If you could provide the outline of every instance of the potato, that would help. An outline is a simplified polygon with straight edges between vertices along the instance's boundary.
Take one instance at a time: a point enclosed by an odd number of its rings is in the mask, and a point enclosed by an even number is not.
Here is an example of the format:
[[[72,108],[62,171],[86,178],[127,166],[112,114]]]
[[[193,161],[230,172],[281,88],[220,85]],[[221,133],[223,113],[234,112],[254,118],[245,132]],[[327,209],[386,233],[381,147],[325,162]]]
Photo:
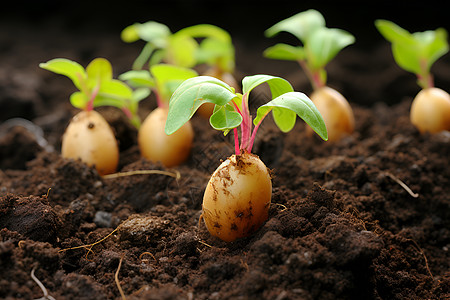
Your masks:
[[[255,231],[267,220],[269,208],[271,200],[272,188],[271,178],[267,168],[257,155],[249,153],[245,153],[241,155],[233,155],[223,162],[215,171],[212,175],[208,183],[204,194],[203,203],[203,219],[209,232],[214,236],[228,242],[233,241],[239,238],[246,237]]]
[[[194,134],[194,132],[190,122],[185,123],[181,128],[171,135],[167,135],[164,130],[166,120],[168,113],[168,109],[164,108],[158,107],[149,114],[140,127],[138,134],[138,143],[142,156],[154,162],[161,162],[164,166],[169,167],[177,166],[188,159],[192,145]]]
[[[421,133],[427,132],[436,133],[445,130],[450,130],[450,95],[445,91],[441,89],[433,87],[424,89],[419,92],[413,101],[410,111],[410,119],[413,125],[416,126]]]
[[[346,135],[350,134],[354,131],[355,123],[352,109],[347,100],[338,91],[326,86],[318,89],[311,94],[311,99],[321,114],[325,122],[328,133],[328,141],[333,142],[338,141]],[[311,135],[313,133],[312,129],[309,126],[307,130]]]
[[[66,130],[62,138],[62,146],[61,153],[64,158],[78,159],[90,166],[94,166],[100,175],[110,174],[115,172],[119,161],[119,151],[117,141],[111,128],[107,122],[98,112],[92,110],[90,111],[82,111],[73,117]]]

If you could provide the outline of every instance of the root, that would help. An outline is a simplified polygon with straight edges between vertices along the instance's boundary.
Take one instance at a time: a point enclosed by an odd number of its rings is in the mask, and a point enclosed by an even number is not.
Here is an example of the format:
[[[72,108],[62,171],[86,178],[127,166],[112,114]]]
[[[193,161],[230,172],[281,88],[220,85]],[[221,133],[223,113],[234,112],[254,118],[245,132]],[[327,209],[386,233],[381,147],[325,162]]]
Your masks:
[[[123,258],[123,254],[119,262],[119,264],[117,270],[115,274],[115,281],[120,293],[123,300],[126,300],[126,297],[121,287],[120,282],[118,278],[118,275],[122,264]]]
[[[404,189],[414,198],[418,198],[419,196],[419,194],[418,193],[414,193],[407,185],[395,176],[392,174],[388,172],[385,172],[385,174],[397,183]]]
[[[110,179],[129,176],[138,175],[149,175],[156,174],[169,176],[175,178],[176,180],[180,179],[181,176],[179,171],[172,172],[160,170],[133,170],[135,171],[120,172],[111,174],[103,175],[102,178],[106,179]]]
[[[47,290],[43,284],[42,283],[34,274],[36,269],[34,266],[31,272],[31,276],[32,278],[40,288],[45,296],[42,297],[34,300],[55,300],[55,298],[49,295]]]
[[[418,244],[414,240],[410,239],[406,239],[412,243],[422,256],[425,262],[425,267],[429,275],[432,279],[434,282],[434,277],[429,267],[428,260],[425,254]]]
[[[274,203],[272,204],[278,206],[282,207],[281,211],[279,212],[282,212],[288,209],[287,208],[285,205],[278,203]]]
[[[78,246],[60,250],[57,252],[64,252],[69,250],[73,250],[83,248],[87,250],[86,256],[86,260],[90,252],[94,253],[92,250],[92,249],[95,245],[100,243],[105,240],[118,230],[120,228],[120,224],[119,226],[106,236],[99,240],[91,244]]]
[[[140,254],[139,259],[142,260],[144,260],[141,258],[145,255],[148,255],[152,257],[156,262],[157,260],[156,258],[152,253],[148,252],[144,252]]]

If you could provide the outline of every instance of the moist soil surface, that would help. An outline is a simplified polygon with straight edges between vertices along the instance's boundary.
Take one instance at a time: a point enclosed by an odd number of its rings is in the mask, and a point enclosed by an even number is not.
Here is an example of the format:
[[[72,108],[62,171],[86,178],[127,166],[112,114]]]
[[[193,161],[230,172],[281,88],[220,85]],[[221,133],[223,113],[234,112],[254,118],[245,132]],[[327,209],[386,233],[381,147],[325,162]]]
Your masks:
[[[81,162],[62,158],[60,154],[61,136],[70,119],[78,111],[70,106],[68,97],[75,90],[68,79],[38,68],[39,63],[57,57],[67,57],[85,65],[95,57],[106,57],[113,63],[115,76],[127,70],[143,45],[125,44],[118,38],[119,29],[73,27],[73,22],[55,18],[35,23],[10,18],[2,21],[0,36],[0,298],[7,299],[215,299],[445,299],[450,297],[450,167],[450,133],[420,134],[409,122],[409,109],[414,95],[419,91],[414,76],[398,68],[393,61],[389,45],[380,40],[347,47],[328,66],[329,84],[347,97],[354,111],[357,126],[354,133],[335,143],[324,142],[306,133],[306,126],[300,119],[289,134],[280,133],[270,118],[264,121],[253,149],[271,170],[274,186],[268,221],[252,236],[228,243],[211,236],[200,219],[203,192],[211,173],[235,150],[231,138],[213,130],[206,119],[196,115],[191,121],[196,134],[191,155],[186,163],[170,170],[142,158],[136,145],[136,132],[119,110],[112,108],[98,109],[112,126],[120,145],[120,159],[118,171],[161,170],[179,174],[179,178],[156,174],[105,178]],[[278,75],[290,80],[296,90],[309,93],[311,89],[303,73],[295,63],[268,60],[261,57],[262,50],[275,42],[237,36],[235,40],[237,63],[236,77],[259,73]],[[433,66],[437,86],[450,91],[450,58],[447,54]],[[262,88],[251,95],[251,106],[267,100],[268,92]],[[151,96],[141,104],[141,114],[144,118],[155,106],[155,99]]]

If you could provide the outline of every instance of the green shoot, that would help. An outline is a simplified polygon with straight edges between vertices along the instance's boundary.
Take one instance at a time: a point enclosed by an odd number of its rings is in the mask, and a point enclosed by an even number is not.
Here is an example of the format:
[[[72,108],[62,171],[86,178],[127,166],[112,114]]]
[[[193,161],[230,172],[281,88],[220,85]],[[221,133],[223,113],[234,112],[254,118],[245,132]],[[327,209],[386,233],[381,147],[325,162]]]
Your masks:
[[[428,31],[411,33],[390,21],[380,19],[375,21],[375,26],[383,36],[387,40],[392,44],[392,50],[393,56],[397,64],[402,68],[417,75],[418,83],[421,88],[429,88],[434,86],[434,80],[430,72],[431,67],[434,62],[449,51],[449,46],[447,40],[447,31],[443,28],[439,28],[433,31]]]
[[[304,70],[309,78],[312,85],[315,90],[326,85],[326,74],[325,67],[341,50],[355,41],[354,36],[344,30],[326,27],[324,17],[317,11],[312,9],[297,14],[279,22],[265,31],[266,37],[272,37],[283,31],[291,34],[300,40],[303,46],[296,46],[280,43],[268,48],[264,52],[264,56],[274,59],[297,61]]]
[[[327,131],[323,118],[312,102],[305,94],[294,91],[290,83],[283,78],[266,75],[246,76],[242,81],[244,94],[236,93],[234,89],[222,81],[208,76],[200,76],[189,79],[183,82],[174,93],[169,103],[169,111],[165,129],[166,134],[170,135],[176,131],[192,117],[197,109],[204,103],[215,103],[214,113],[210,118],[210,123],[213,128],[222,131],[226,134],[232,129],[234,133],[235,145],[235,151],[238,156],[242,152],[251,152],[257,130],[263,120],[271,110],[276,124],[282,132],[288,132],[294,127],[297,115],[310,125],[315,132],[323,139],[327,140]],[[248,106],[249,95],[252,90],[263,83],[268,83],[271,93],[272,99],[257,109],[256,117],[252,120]],[[240,144],[237,129],[240,125],[241,139]]]
[[[76,62],[63,58],[56,58],[39,65],[41,68],[66,76],[71,79],[78,91],[74,92],[70,97],[71,104],[75,107],[83,110],[90,111],[95,107],[104,106],[112,106],[121,108],[134,125],[138,127],[140,123],[137,113],[138,103],[149,95],[148,89],[138,89],[134,91],[123,82],[112,78],[112,67],[109,61],[103,58],[96,58],[89,63],[86,69]]]

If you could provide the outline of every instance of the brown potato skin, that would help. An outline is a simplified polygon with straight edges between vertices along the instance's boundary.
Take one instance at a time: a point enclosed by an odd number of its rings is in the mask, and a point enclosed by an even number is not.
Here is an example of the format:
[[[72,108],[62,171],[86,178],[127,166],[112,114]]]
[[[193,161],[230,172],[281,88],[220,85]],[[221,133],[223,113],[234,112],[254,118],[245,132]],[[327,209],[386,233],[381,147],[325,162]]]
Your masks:
[[[412,124],[422,133],[428,132],[431,133],[435,133],[446,130],[450,130],[450,95],[445,91],[441,89],[433,87],[434,88],[428,88],[421,90],[413,100],[410,111],[410,119]]]
[[[272,185],[269,171],[262,161],[256,155],[249,153],[245,153],[241,155],[232,155],[218,167],[212,175],[205,190],[203,201],[203,219],[210,234],[228,242],[251,235],[254,232],[268,219],[268,213],[271,200],[272,190]]]
[[[311,94],[310,98],[316,106],[323,118],[328,132],[328,142],[334,142],[339,140],[345,136],[353,133],[355,125],[354,115],[351,107],[347,100],[337,91],[327,86],[325,86],[316,90]],[[312,134],[312,129],[308,126],[308,132]]]
[[[154,162],[160,162],[167,167],[174,167],[186,161],[190,154],[194,135],[194,131],[190,122],[185,123],[181,128],[171,135],[167,135],[164,130],[165,125],[169,109],[158,107],[149,114],[140,127],[138,134],[138,143],[142,156]]]
[[[62,144],[61,153],[64,158],[78,159],[90,166],[94,166],[100,175],[110,174],[115,172],[119,161],[119,151],[117,141],[111,128],[107,122],[98,112],[92,110],[90,111],[82,111],[73,117],[66,130],[62,138]]]
[[[227,84],[232,87],[237,91],[239,91],[239,86],[236,80],[232,74],[227,72],[221,72],[218,68],[212,67],[207,70],[203,75],[206,76],[210,76],[218,79],[221,80]],[[205,118],[209,118],[212,114],[214,110],[214,106],[216,106],[212,103],[204,103],[199,107],[197,111],[199,115]]]

